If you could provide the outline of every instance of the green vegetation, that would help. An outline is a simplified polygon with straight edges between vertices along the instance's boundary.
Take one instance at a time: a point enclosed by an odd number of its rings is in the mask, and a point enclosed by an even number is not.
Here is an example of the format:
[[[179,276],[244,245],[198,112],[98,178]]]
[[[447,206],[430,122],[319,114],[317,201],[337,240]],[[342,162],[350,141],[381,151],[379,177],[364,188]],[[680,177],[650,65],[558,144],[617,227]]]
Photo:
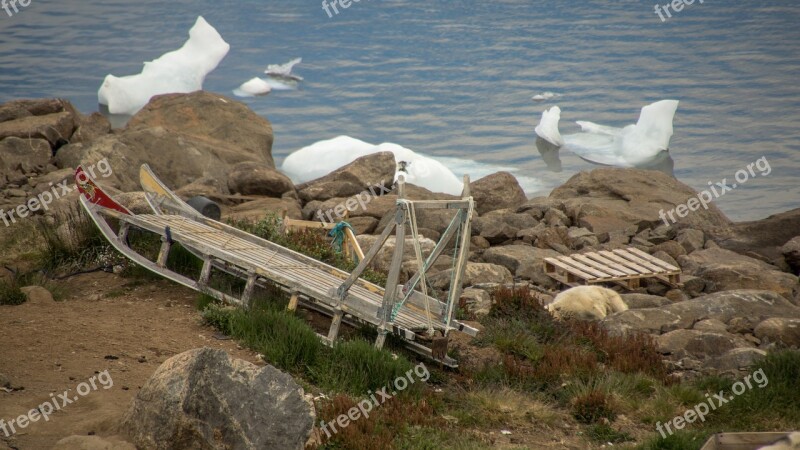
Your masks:
[[[0,305],[19,305],[23,303],[27,300],[27,296],[20,290],[20,287],[15,280],[4,280],[0,280]]]
[[[329,390],[364,396],[368,390],[375,390],[403,375],[414,366],[405,358],[399,355],[396,359],[389,352],[376,349],[371,343],[361,340],[337,342],[332,349],[326,348],[314,331],[307,323],[290,312],[280,309],[266,302],[255,302],[255,306],[249,311],[237,308],[220,306],[213,303],[207,305],[202,313],[204,320],[226,334],[230,335],[264,356],[266,361],[277,367],[303,377],[315,384]]]
[[[55,217],[55,224],[48,223],[47,218],[41,218],[36,221],[36,230],[43,243],[43,247],[39,256],[39,266],[48,271],[76,271],[87,267],[101,265],[108,265],[122,258],[113,249],[103,237],[99,230],[83,210],[78,206],[74,205]]]

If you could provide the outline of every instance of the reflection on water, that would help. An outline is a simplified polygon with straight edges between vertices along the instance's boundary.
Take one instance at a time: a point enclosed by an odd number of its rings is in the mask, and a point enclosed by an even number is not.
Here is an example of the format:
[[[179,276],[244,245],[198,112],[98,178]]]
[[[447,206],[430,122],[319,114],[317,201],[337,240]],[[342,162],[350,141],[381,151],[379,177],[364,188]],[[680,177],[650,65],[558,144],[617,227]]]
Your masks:
[[[718,200],[718,206],[733,219],[756,219],[797,206],[800,195],[800,86],[795,79],[800,70],[800,5],[794,0],[728,1],[686,10],[663,24],[647,2],[504,0],[481,2],[470,0],[398,0],[364,3],[330,19],[316,2],[242,0],[234,4],[212,0],[137,1],[119,0],[66,0],[58,2],[37,1],[13,17],[0,19],[0,100],[54,96],[69,98],[83,113],[97,110],[97,91],[105,75],[139,73],[143,63],[181,46],[199,13],[232,45],[229,54],[207,78],[204,88],[226,95],[270,64],[303,56],[298,72],[305,78],[301,89],[242,100],[272,122],[275,138],[273,153],[278,165],[288,153],[317,141],[345,134],[370,142],[394,142],[413,150],[449,160],[474,160],[483,166],[515,167],[530,195],[544,195],[578,171],[596,168],[569,152],[538,152],[533,131],[544,108],[557,104],[562,108],[562,134],[578,131],[573,121],[589,116],[596,122],[619,127],[635,122],[640,106],[666,97],[680,100],[671,147],[675,177],[698,190],[765,155],[773,164],[775,171]],[[564,96],[536,103],[531,96],[550,90]],[[474,165],[462,164],[457,171],[476,171]]]
[[[535,143],[542,160],[545,164],[548,170],[555,173],[559,173],[563,171],[561,160],[559,154],[562,149],[568,151],[568,147],[559,147],[538,136]],[[649,160],[638,163],[635,167],[640,169],[655,170],[662,172],[673,177],[675,176],[674,171],[674,161],[671,156],[669,151],[662,151]],[[609,167],[580,157],[579,158],[592,166]]]

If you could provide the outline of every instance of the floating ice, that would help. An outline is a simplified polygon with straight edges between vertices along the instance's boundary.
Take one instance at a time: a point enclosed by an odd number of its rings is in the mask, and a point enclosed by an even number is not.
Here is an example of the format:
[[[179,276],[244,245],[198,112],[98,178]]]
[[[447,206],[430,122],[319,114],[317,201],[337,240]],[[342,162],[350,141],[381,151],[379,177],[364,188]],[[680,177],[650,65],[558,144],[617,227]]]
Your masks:
[[[273,64],[267,66],[266,70],[264,71],[267,75],[276,77],[281,78],[285,78],[297,81],[301,81],[304,79],[302,77],[292,74],[293,67],[301,62],[302,62],[302,58],[296,58],[286,63],[281,65],[277,65]]]
[[[495,166],[466,159],[447,157],[433,158],[392,143],[386,143],[375,145],[347,136],[340,136],[332,139],[320,141],[296,151],[286,157],[282,165],[282,170],[298,183],[309,181],[324,176],[362,156],[383,151],[393,152],[397,163],[405,162],[405,181],[423,187],[431,191],[459,195],[463,188],[462,175],[469,174],[472,180],[476,180],[499,171],[515,172],[516,168]],[[516,176],[525,192],[536,192],[543,188],[541,181],[530,177]],[[397,180],[398,171],[394,174]]]
[[[535,130],[540,137],[557,146],[563,146],[585,159],[600,164],[630,167],[652,160],[658,153],[668,149],[673,130],[673,119],[679,103],[677,100],[663,100],[643,107],[637,123],[620,128],[606,126],[584,121],[577,121],[583,132],[563,136],[559,133],[558,126],[561,110],[556,106],[544,111],[540,122]]]
[[[145,63],[141,74],[119,77],[108,74],[98,92],[98,100],[100,104],[107,105],[110,113],[135,115],[154,95],[170,93],[185,93],[201,90],[206,75],[214,70],[231,48],[216,30],[201,15],[189,32],[189,38],[180,49],[167,53],[155,60]]]
[[[434,159],[393,143],[383,143],[379,145],[375,145],[347,136],[339,136],[333,139],[320,141],[298,150],[287,156],[282,165],[282,170],[288,174],[298,182],[304,182],[321,177],[363,156],[380,152],[388,151],[393,153],[398,163],[402,161],[406,163],[405,174],[405,181],[420,186],[435,192],[442,192],[455,195],[460,195],[464,184],[447,167]],[[397,178],[398,170],[395,175],[395,181]]]
[[[232,92],[237,96],[242,97],[250,97],[263,95],[267,95],[272,89],[269,83],[261,78],[255,77],[239,86],[239,87]]]
[[[560,97],[561,97],[561,94],[556,93],[548,91],[532,96],[532,100],[539,102],[549,100],[553,98]]]

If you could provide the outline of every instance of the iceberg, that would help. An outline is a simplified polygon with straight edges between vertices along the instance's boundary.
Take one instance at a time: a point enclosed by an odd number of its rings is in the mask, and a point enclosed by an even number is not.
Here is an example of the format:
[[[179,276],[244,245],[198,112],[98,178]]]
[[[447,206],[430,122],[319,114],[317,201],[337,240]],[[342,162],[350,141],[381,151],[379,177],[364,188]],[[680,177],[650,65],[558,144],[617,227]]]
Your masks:
[[[671,137],[673,133],[673,119],[679,103],[677,100],[664,100],[642,107],[638,122],[621,128],[607,126],[585,121],[576,122],[581,128],[581,132],[562,136],[559,131],[560,109],[557,105],[544,111],[541,119],[535,130],[538,136],[559,147],[564,147],[583,158],[594,163],[624,167],[633,167],[653,160],[660,152],[668,150]]]
[[[435,192],[440,192],[460,196],[464,183],[442,163],[428,156],[418,153],[394,143],[384,143],[375,145],[347,136],[339,136],[332,139],[320,141],[298,150],[287,156],[282,165],[281,170],[300,183],[321,177],[363,156],[379,152],[392,152],[397,163],[404,162],[405,171],[397,170],[394,177],[395,182],[400,174],[405,176],[405,181]]]
[[[269,94],[272,89],[271,84],[261,78],[255,77],[239,86],[236,90],[235,88],[233,92],[236,96],[243,97],[251,97]]]
[[[155,60],[145,63],[141,74],[119,77],[107,75],[98,91],[98,100],[100,104],[107,105],[110,113],[133,115],[146,105],[150,98],[156,95],[170,93],[186,93],[201,90],[206,76],[217,67],[220,62],[228,53],[230,46],[213,27],[201,15],[189,32],[189,38],[180,49],[167,53]]]
[[[269,64],[264,72],[269,76],[272,76],[280,78],[284,78],[297,81],[302,81],[303,78],[292,73],[294,66],[302,62],[302,58],[296,58],[286,63],[278,65],[278,64]]]

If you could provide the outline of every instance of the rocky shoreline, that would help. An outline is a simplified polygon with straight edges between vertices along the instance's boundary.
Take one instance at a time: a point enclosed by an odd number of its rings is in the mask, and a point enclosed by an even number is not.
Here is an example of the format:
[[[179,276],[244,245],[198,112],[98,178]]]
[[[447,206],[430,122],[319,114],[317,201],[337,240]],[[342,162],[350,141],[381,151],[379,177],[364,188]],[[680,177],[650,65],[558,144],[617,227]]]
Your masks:
[[[658,213],[679,206],[698,194],[692,188],[660,172],[631,169],[603,168],[577,174],[548,196],[528,199],[511,173],[501,172],[471,182],[470,189],[477,203],[470,260],[466,273],[464,300],[473,315],[487,314],[491,303],[490,292],[498,286],[527,284],[549,299],[561,287],[543,272],[543,258],[632,246],[683,269],[683,287],[678,289],[650,280],[635,292],[621,292],[630,310],[608,316],[602,323],[613,332],[637,330],[652,334],[672,370],[686,378],[701,374],[740,374],[775,347],[800,347],[800,208],[759,221],[734,223],[713,205],[695,210],[668,226]],[[273,139],[271,124],[235,100],[207,92],[157,96],[122,129],[114,129],[101,114],[81,115],[68,101],[57,99],[14,101],[0,106],[0,208],[9,212],[69,178],[78,164],[95,164],[105,159],[114,171],[100,182],[125,194],[120,197],[134,209],[142,206],[138,183],[138,167],[145,162],[181,196],[205,195],[221,204],[224,217],[257,220],[269,212],[310,220],[331,219],[347,211],[349,223],[356,229],[362,247],[368,248],[386,223],[397,196],[392,184],[397,166],[390,152],[365,156],[321,178],[298,185],[275,168],[271,152]],[[423,248],[430,250],[448,225],[451,212],[428,210],[417,213]],[[444,255],[430,281],[435,288],[447,289],[449,264]],[[58,210],[73,204],[77,193],[72,192],[46,210],[30,211],[57,220]],[[441,199],[453,197],[410,185],[405,190],[410,199]],[[385,269],[394,244],[390,241],[379,256],[376,269]],[[414,269],[410,249],[404,267],[406,273]]]

